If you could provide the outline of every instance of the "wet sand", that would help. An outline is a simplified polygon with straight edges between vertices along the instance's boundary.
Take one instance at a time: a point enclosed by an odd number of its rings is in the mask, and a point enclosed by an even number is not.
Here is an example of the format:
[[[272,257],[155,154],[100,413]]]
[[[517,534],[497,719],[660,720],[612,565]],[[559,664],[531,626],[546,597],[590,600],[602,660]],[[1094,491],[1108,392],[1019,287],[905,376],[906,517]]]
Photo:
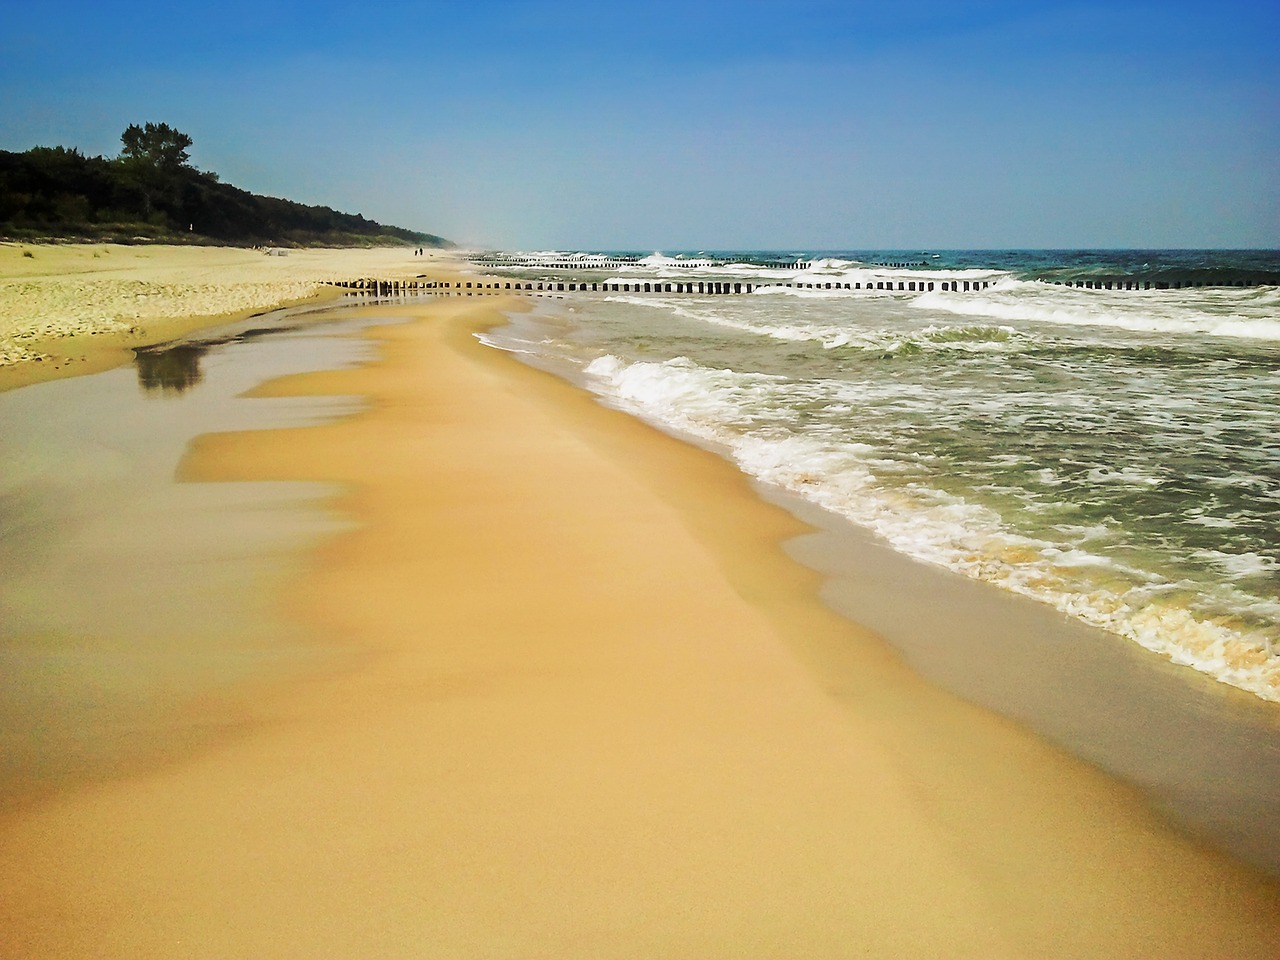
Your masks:
[[[0,954],[27,957],[469,957],[1274,957],[1280,950],[1280,891],[1272,881],[1175,833],[1131,790],[1001,718],[928,685],[879,639],[821,605],[821,577],[790,560],[779,544],[807,529],[783,509],[763,503],[731,465],[596,404],[576,389],[476,343],[471,333],[501,320],[489,302],[459,300],[385,310],[417,321],[381,330],[381,364],[279,381],[259,393],[367,396],[370,409],[352,418],[302,429],[209,435],[197,441],[183,468],[186,478],[340,483],[346,492],[332,506],[358,526],[324,543],[282,597],[282,613],[324,645],[352,652],[329,674],[263,686],[238,707],[222,740],[138,775],[69,792],[0,819]]]
[[[1048,605],[901,555],[875,537],[793,496],[760,484],[759,493],[813,525],[815,531],[786,543],[788,554],[827,576],[821,595],[831,608],[878,632],[924,677],[968,700],[1025,724],[1039,735],[1142,790],[1149,802],[1181,827],[1280,879],[1280,822],[1272,814],[1280,793],[1280,708],[1274,703],[1174,663],[1125,639],[1066,616]]]
[[[305,668],[317,656],[308,634],[273,615],[280,584],[302,564],[306,546],[342,527],[342,521],[322,508],[333,489],[323,484],[177,483],[174,475],[192,438],[212,430],[303,426],[360,409],[359,398],[252,398],[242,395],[267,378],[358,363],[372,347],[340,333],[359,328],[359,311],[297,308],[206,332],[197,340],[140,355],[132,365],[0,392],[0,808],[30,803],[57,792],[114,777],[171,753],[175,738],[197,742],[222,723],[213,701],[232,695],[243,680]],[[175,723],[175,710],[199,700],[204,710],[188,712]]]

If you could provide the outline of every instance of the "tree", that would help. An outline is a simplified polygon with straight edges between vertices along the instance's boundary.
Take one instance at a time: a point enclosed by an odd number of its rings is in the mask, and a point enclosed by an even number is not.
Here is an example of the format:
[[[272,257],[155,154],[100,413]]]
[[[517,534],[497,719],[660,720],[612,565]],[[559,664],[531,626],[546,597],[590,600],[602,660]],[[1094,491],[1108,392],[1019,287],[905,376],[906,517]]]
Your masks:
[[[121,159],[143,163],[159,169],[174,169],[187,166],[189,158],[187,150],[193,142],[191,137],[163,123],[158,125],[149,122],[142,127],[132,123],[121,136],[123,147]]]

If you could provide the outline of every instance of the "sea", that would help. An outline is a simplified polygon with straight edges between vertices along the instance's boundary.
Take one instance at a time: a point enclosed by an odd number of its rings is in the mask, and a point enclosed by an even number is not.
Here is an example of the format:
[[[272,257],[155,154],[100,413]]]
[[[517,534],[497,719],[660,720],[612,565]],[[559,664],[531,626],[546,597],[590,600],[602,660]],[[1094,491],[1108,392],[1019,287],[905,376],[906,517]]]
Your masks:
[[[728,457],[745,473],[867,532],[899,553],[1024,596],[1267,700],[1280,701],[1280,251],[1175,250],[973,251],[540,251],[475,255],[477,270],[547,292],[485,341],[563,374],[612,405]],[[743,293],[678,293],[696,281]]]

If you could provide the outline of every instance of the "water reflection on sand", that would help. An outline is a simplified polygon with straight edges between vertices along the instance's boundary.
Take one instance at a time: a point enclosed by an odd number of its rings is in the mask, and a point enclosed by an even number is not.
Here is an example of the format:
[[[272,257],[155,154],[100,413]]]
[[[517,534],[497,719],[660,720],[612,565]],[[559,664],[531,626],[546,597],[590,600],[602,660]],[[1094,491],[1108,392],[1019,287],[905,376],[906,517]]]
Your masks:
[[[145,763],[180,744],[210,737],[208,712],[180,719],[184,707],[247,677],[297,667],[318,654],[271,612],[272,590],[291,573],[297,546],[337,529],[340,521],[322,508],[332,489],[320,483],[179,483],[174,475],[190,441],[202,433],[310,424],[359,410],[356,397],[249,398],[242,395],[266,380],[292,373],[345,366],[368,358],[369,344],[349,334],[371,323],[366,310],[314,309],[276,313],[196,340],[135,351],[135,366],[0,393],[0,806]]]

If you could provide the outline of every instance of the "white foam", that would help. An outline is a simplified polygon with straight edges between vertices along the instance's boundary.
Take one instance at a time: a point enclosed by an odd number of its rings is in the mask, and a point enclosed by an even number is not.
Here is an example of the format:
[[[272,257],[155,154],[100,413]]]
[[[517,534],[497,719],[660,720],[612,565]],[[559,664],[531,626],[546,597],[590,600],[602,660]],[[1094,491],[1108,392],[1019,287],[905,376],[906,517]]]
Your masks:
[[[1239,525],[1232,519],[1211,517],[1201,513],[1195,515],[1186,517],[1184,522],[1209,528],[1228,529],[1234,528]]]
[[[1252,552],[1233,554],[1210,550],[1201,550],[1194,554],[1197,558],[1209,561],[1235,578],[1243,578],[1268,575],[1280,569],[1280,563],[1273,557]]]
[[[1208,332],[1216,336],[1248,338],[1264,340],[1280,340],[1280,321],[1268,319],[1243,319],[1231,318],[1212,325]]]
[[[1124,467],[1117,469],[1109,467],[1095,467],[1088,471],[1087,478],[1091,483],[1114,484],[1143,487],[1152,487],[1157,486],[1162,482],[1162,478],[1144,472],[1136,468],[1130,467]]]
[[[939,310],[963,316],[990,318],[1010,323],[1029,322],[1081,326],[1101,326],[1146,333],[1177,333],[1280,341],[1280,319],[1275,318],[1275,306],[1269,298],[1249,296],[1245,291],[1194,290],[1164,291],[1102,291],[1053,286],[1037,282],[1006,280],[979,294],[932,291],[917,297],[911,304],[918,309]]]
[[[878,534],[901,552],[1051,604],[1074,617],[1131,639],[1182,664],[1188,665],[1268,699],[1280,701],[1280,658],[1270,655],[1271,640],[1264,631],[1201,617],[1169,598],[1179,587],[1083,548],[1083,537],[1066,546],[1012,533],[994,511],[919,482],[882,484],[880,476],[905,467],[868,445],[794,433],[775,427],[759,430],[748,411],[761,409],[784,378],[704,368],[684,357],[662,362],[627,363],[615,356],[604,356],[586,366],[592,386],[632,411],[725,449],[745,472],[803,497]],[[1235,556],[1221,554],[1207,558],[1238,576],[1273,571],[1272,559],[1254,554]],[[1151,486],[1156,479],[1128,468],[1101,472],[1095,481]],[[1109,531],[1102,527],[1085,529],[1089,537],[1103,538]]]

